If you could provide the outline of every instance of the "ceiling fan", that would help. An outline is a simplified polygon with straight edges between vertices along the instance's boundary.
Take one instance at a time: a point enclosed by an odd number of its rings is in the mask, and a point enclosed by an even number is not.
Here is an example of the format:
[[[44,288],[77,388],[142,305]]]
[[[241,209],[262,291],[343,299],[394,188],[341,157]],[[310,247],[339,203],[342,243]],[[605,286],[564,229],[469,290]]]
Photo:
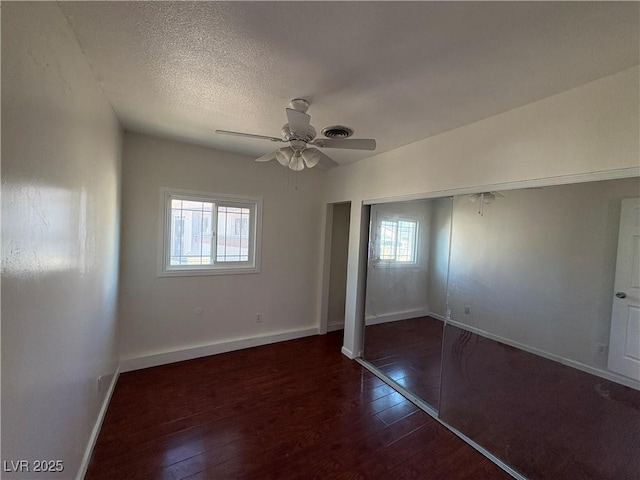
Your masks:
[[[216,133],[221,134],[260,139],[290,144],[275,151],[257,158],[256,162],[266,162],[275,159],[282,165],[299,172],[305,168],[312,168],[319,163],[328,168],[339,164],[315,147],[366,150],[375,150],[377,142],[373,139],[348,139],[353,132],[351,129],[342,126],[328,127],[322,130],[323,134],[329,138],[316,138],[316,130],[310,123],[310,116],[306,113],[310,104],[306,99],[293,99],[286,110],[287,122],[281,129],[281,138],[261,135],[221,130],[216,130]]]
[[[469,200],[473,203],[480,201],[478,210],[478,214],[482,216],[484,215],[484,206],[492,203],[497,198],[504,198],[504,195],[495,191],[490,192],[483,192],[472,194],[468,196]]]

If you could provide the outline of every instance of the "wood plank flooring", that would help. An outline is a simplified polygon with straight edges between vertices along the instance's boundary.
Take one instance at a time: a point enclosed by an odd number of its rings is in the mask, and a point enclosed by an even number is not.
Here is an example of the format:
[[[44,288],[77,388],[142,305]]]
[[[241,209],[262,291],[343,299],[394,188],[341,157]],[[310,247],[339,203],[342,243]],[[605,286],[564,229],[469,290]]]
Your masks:
[[[640,391],[630,388],[449,325],[445,334],[440,417],[531,479],[596,480],[640,480]]]
[[[122,374],[118,382],[90,463],[87,479],[325,479],[505,479],[509,476],[354,361],[350,361],[340,353],[342,331],[306,338]]]
[[[365,326],[364,359],[376,367],[386,375],[406,389],[420,398],[437,410],[439,406],[440,383],[443,329],[444,325],[442,321],[425,316],[405,320]]]

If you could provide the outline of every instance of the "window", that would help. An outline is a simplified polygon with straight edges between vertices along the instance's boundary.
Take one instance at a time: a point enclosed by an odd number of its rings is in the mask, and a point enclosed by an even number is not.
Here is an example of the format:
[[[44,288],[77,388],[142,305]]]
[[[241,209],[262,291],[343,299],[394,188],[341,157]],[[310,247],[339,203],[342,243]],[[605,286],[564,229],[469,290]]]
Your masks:
[[[210,275],[232,273],[254,273],[259,271],[258,256],[261,200],[256,198],[236,197],[164,189],[162,193],[162,202],[164,215],[162,225],[162,256],[159,276],[190,275]]]
[[[416,264],[416,251],[418,228],[418,222],[415,220],[399,219],[383,219],[379,221],[378,242],[378,258],[380,263],[399,264]]]

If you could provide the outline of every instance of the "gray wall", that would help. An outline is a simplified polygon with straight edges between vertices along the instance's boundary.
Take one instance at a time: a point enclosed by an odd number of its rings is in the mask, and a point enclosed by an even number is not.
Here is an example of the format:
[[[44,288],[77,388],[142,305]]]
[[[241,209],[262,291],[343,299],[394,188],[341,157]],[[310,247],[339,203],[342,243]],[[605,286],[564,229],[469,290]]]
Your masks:
[[[430,236],[430,258],[428,291],[427,296],[429,309],[430,313],[444,317],[446,313],[447,289],[447,280],[449,265],[449,259],[451,224],[451,220],[453,205],[453,200],[450,196],[431,200],[432,208],[432,212]]]
[[[344,325],[345,304],[346,292],[346,277],[348,254],[349,230],[351,204],[347,203],[333,205],[333,217],[331,246],[330,275],[328,307],[328,326],[333,327]]]
[[[606,369],[607,355],[596,352],[596,343],[608,344],[618,232],[620,201],[624,198],[640,196],[640,179],[635,178],[502,192],[506,196],[485,207],[483,216],[478,215],[478,204],[470,202],[467,196],[456,197],[454,205],[449,297],[452,319],[472,326],[489,333],[569,360],[600,369]],[[465,305],[470,306],[470,314],[463,313]]]

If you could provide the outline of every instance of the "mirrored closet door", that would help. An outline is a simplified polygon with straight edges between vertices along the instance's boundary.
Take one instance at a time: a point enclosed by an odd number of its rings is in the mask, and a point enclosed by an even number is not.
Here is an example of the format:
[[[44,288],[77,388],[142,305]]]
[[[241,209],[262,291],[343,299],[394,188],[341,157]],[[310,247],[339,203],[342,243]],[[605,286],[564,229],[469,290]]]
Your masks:
[[[363,360],[385,379],[417,398],[417,404],[468,438],[516,474],[531,479],[637,479],[640,462],[637,449],[640,444],[640,178],[621,179],[534,188],[480,192],[471,195],[371,205]]]
[[[367,271],[364,346],[364,359],[402,387],[437,410],[439,399],[443,324],[446,308],[446,296],[451,224],[452,197],[371,205],[370,235]]]

